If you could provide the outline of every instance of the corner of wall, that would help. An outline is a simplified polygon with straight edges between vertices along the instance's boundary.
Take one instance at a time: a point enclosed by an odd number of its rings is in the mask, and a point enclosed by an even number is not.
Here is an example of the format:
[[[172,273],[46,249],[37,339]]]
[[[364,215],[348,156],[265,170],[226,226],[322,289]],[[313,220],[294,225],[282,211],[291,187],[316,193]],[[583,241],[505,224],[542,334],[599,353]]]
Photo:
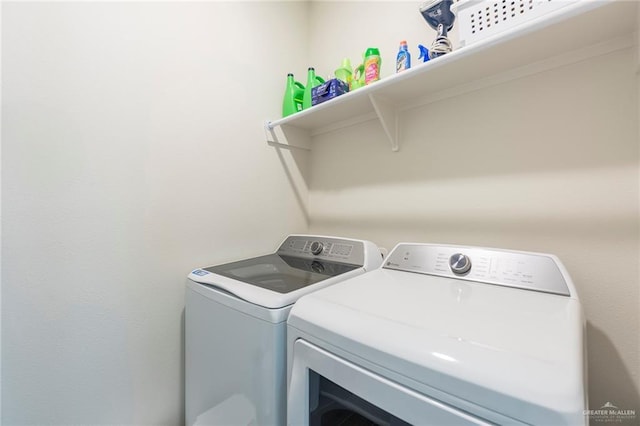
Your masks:
[[[640,146],[640,4],[636,3],[636,8],[636,73],[637,109],[636,113],[637,115],[637,141]],[[640,377],[636,377],[637,381],[636,385],[639,392],[640,392]],[[640,175],[640,159],[638,159],[638,175]],[[640,365],[640,350],[638,353],[638,365]],[[640,306],[640,293],[639,291],[638,300],[638,306]],[[640,235],[638,235],[638,241],[640,241]]]
[[[1,251],[2,243],[2,213],[1,215],[2,208],[1,185],[1,176],[0,178],[0,425],[2,422],[2,307],[2,255]],[[0,135],[2,134],[2,107],[0,102]],[[2,36],[0,32],[0,57],[2,57]],[[2,3],[0,3],[0,24],[2,21]],[[2,138],[0,137],[0,155],[1,157],[2,145]],[[0,99],[2,99],[2,84],[0,84]],[[2,69],[0,66],[0,83],[2,80]],[[0,160],[0,172],[1,170],[1,158]]]

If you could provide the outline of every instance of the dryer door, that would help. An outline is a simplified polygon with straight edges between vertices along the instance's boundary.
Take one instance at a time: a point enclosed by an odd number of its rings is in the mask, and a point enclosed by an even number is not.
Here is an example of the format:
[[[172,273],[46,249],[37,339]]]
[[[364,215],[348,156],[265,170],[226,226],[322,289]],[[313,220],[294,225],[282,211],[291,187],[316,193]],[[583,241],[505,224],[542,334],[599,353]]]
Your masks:
[[[434,425],[490,425],[490,423],[444,404],[373,373],[299,338],[294,345],[292,372],[288,395],[288,412],[287,421],[289,425],[319,426],[341,424],[355,424],[404,426],[409,424]]]

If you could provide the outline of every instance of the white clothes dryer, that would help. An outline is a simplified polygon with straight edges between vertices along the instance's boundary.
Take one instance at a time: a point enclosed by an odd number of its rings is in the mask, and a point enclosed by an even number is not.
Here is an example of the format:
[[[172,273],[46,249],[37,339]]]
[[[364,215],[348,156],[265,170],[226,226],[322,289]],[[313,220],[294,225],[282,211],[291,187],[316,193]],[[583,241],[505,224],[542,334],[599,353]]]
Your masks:
[[[551,255],[479,248],[404,243],[396,246],[381,268],[303,297],[293,307],[288,320],[288,424],[321,426],[338,424],[415,425],[492,424],[585,425],[586,396],[585,325],[581,304],[569,275],[558,259]]]
[[[376,268],[382,264],[381,251],[372,243],[364,240],[306,235],[291,235],[283,242],[275,253],[216,266],[195,269],[188,275],[185,305],[185,425],[284,425],[286,421],[286,320],[294,302],[303,295]]]

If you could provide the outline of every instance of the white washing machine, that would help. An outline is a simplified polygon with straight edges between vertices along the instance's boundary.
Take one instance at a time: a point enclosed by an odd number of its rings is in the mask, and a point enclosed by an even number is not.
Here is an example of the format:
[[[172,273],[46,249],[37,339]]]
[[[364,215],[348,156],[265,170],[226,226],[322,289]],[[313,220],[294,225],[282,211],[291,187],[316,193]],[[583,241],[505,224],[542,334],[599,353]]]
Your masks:
[[[396,246],[382,268],[303,297],[296,303],[288,318],[288,354],[289,362],[288,425],[376,424],[381,425],[434,425],[487,424],[585,425],[586,395],[585,324],[580,301],[568,273],[557,258],[550,255],[478,248],[403,243]]]
[[[382,264],[381,252],[373,243],[361,240],[305,235],[288,236],[275,253],[221,265],[196,269],[188,275],[185,312],[185,385],[186,425],[238,426],[243,425],[284,425],[286,417],[286,320],[293,304],[300,296],[376,268]]]

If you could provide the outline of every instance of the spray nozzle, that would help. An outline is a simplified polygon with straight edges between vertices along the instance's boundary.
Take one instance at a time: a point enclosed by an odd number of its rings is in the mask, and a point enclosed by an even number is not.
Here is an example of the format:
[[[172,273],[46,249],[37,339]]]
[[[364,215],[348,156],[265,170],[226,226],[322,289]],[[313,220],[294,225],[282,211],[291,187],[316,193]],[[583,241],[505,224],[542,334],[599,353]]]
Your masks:
[[[418,48],[420,53],[419,58],[423,60],[423,62],[427,62],[430,58],[429,57],[429,50],[424,46],[420,44],[419,43]]]

